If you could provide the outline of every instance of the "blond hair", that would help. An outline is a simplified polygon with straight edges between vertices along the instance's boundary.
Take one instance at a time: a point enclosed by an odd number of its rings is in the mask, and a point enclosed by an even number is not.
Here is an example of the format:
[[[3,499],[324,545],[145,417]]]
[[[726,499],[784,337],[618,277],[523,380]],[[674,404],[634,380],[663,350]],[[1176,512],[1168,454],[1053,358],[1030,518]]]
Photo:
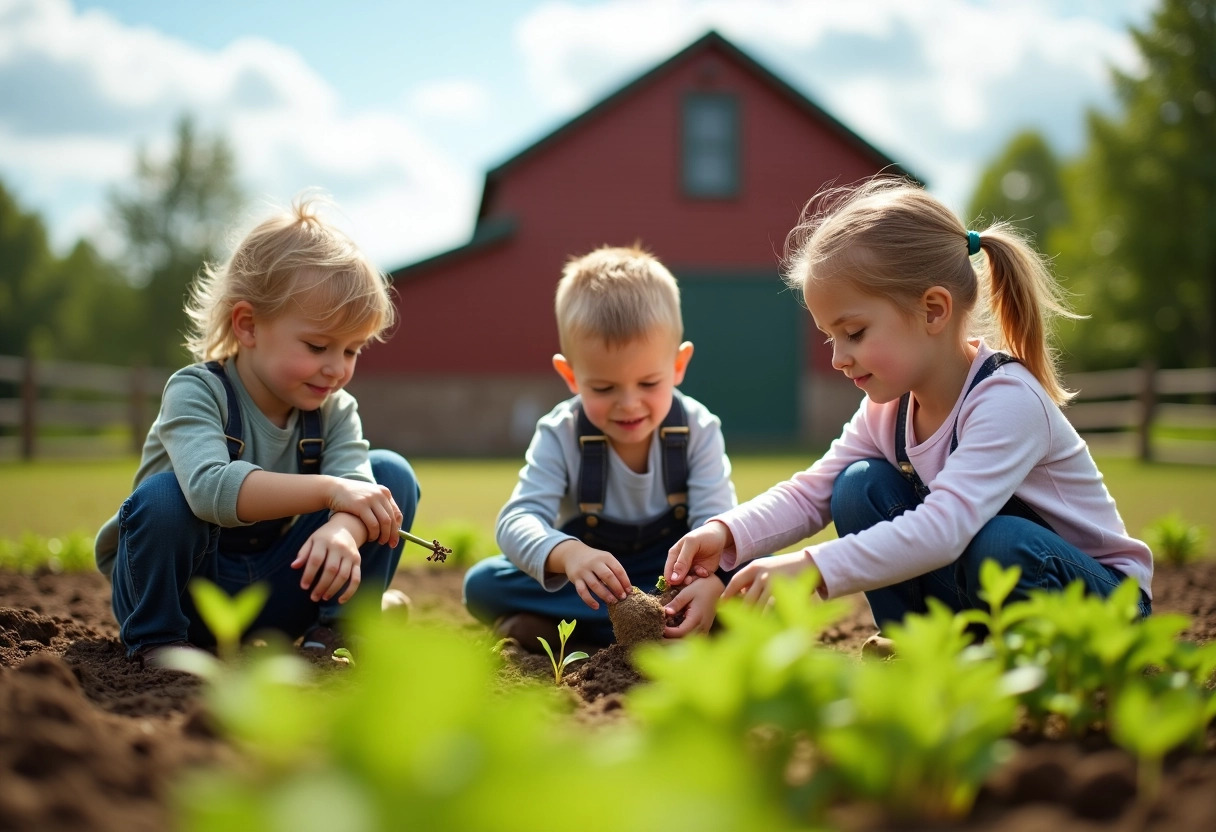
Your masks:
[[[221,265],[206,264],[193,283],[185,308],[191,326],[185,344],[197,361],[217,360],[234,355],[239,349],[230,318],[237,302],[248,301],[256,314],[270,321],[290,310],[303,312],[321,328],[344,333],[369,329],[376,340],[381,340],[396,319],[386,277],[376,269],[347,236],[320,217],[317,210],[328,200],[315,195],[301,195],[288,210],[261,222],[241,240],[229,260]]]
[[[1054,316],[1073,317],[1045,261],[1017,229],[1001,221],[980,232],[980,259],[969,256],[969,232],[952,212],[922,188],[902,178],[879,176],[854,186],[830,188],[820,192],[805,207],[799,224],[786,236],[785,281],[794,289],[833,280],[846,280],[859,291],[888,299],[911,314],[927,289],[939,285],[949,291],[966,324],[995,348],[1009,353],[1027,367],[1057,404],[1064,404],[1074,395],[1063,387],[1056,364],[1057,355],[1050,342],[1050,324]]]
[[[670,331],[677,342],[684,336],[677,280],[653,255],[635,245],[631,247],[602,247],[582,256],[573,258],[566,264],[556,292],[555,309],[562,352],[568,353],[573,340],[588,337],[602,340],[606,346],[617,346],[650,336],[658,329]]]

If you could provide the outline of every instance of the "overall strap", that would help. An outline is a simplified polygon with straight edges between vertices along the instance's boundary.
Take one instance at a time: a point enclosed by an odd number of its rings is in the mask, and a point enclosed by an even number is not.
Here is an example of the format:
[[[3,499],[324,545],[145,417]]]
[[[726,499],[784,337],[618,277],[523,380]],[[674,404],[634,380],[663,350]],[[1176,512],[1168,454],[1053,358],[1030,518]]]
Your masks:
[[[221,381],[226,393],[228,415],[224,427],[225,436],[231,462],[239,459],[244,449],[242,417],[236,393],[221,363],[217,361],[207,361],[204,366]]]
[[[987,359],[976,374],[964,395],[964,399],[979,383],[993,374],[996,369],[1009,363],[1018,363],[1014,357],[1001,352],[995,352]],[[950,448],[951,454],[958,446],[957,430],[957,419],[952,429],[952,436]]]
[[[906,430],[910,401],[910,393],[906,393],[900,398],[895,429],[895,456],[900,471],[913,487],[918,497],[923,500],[929,494],[929,489],[919,477],[909,460],[906,449]],[[962,396],[963,400],[982,381],[992,375],[995,370],[1007,363],[1017,361],[1013,357],[1004,353],[996,352],[985,361]],[[951,454],[957,447],[957,420],[952,428]]]
[[[918,497],[923,500],[929,494],[929,489],[919,477],[908,458],[906,450],[906,426],[911,394],[905,393],[900,399],[895,432],[895,454],[899,469],[912,486]],[[1000,367],[1009,363],[1017,362],[1016,358],[1004,353],[996,352],[987,358],[963,394],[963,400],[982,381],[990,376]],[[1017,496],[1013,495],[999,513],[1028,519],[1050,530],[1052,529],[1049,523]],[[953,453],[958,444],[957,419],[952,427],[952,437],[949,453]]]
[[[602,512],[607,483],[608,469],[608,446],[607,437],[589,421],[581,405],[579,405],[577,426],[581,460],[577,498],[580,513],[595,514]]]
[[[324,445],[323,430],[320,409],[310,411],[299,411],[300,438],[297,443],[297,461],[300,474],[315,474],[320,472]],[[224,426],[225,436],[231,461],[239,460],[244,448],[242,415],[235,390],[222,364],[217,361],[207,361],[204,366],[222,382],[226,394],[228,415]]]
[[[300,474],[319,474],[321,470],[321,462],[325,444],[320,409],[309,411],[299,411],[300,438],[297,444],[297,459]]]
[[[602,512],[608,477],[608,438],[591,423],[580,404],[578,408],[577,430],[581,456],[577,497],[580,512],[588,515]],[[678,397],[673,396],[671,409],[659,428],[664,486],[669,505],[687,505],[689,430],[685,411]]]
[[[664,486],[669,505],[686,505],[688,501],[688,449],[690,434],[685,411],[679,398],[673,395],[671,407],[659,430],[660,436]]]

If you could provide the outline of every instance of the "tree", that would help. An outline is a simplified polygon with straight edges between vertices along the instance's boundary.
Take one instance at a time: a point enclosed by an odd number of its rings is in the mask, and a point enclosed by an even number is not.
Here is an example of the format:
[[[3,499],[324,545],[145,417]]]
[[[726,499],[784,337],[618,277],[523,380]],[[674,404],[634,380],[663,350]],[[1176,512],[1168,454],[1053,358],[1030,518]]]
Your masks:
[[[44,225],[37,215],[22,211],[7,189],[0,185],[0,355],[25,355],[33,349],[38,327],[45,327],[49,312],[55,302],[55,291],[47,273],[53,261]]]
[[[1076,276],[1076,285],[1091,299],[1107,361],[1155,357],[1163,366],[1216,365],[1216,0],[1163,0],[1148,28],[1131,32],[1144,61],[1144,75],[1115,73],[1115,86],[1121,111],[1113,116],[1090,113],[1088,151],[1067,177],[1077,215],[1060,248],[1061,265]]]
[[[183,306],[189,284],[204,264],[220,255],[225,235],[244,202],[237,182],[234,155],[222,136],[200,137],[190,116],[183,116],[177,124],[175,147],[166,159],[153,159],[143,148],[137,154],[136,184],[128,191],[112,191],[111,203],[127,245],[125,261],[132,284],[141,289],[140,329],[145,333],[140,353],[130,358],[165,367],[182,365],[188,356],[182,346],[186,324]]]
[[[48,270],[50,281],[57,289],[55,306],[49,311],[48,330],[54,332],[53,340],[43,352],[58,359],[116,364],[130,364],[133,355],[143,351],[142,322],[139,316],[142,299],[138,291],[129,284],[117,266],[105,260],[89,242],[80,240],[66,257],[55,261]]]
[[[1024,131],[1013,138],[998,158],[985,170],[968,206],[967,215],[977,227],[986,224],[977,220],[1010,220],[1027,233],[1042,251],[1050,232],[1066,222],[1069,214],[1057,158],[1042,135],[1035,131]]]

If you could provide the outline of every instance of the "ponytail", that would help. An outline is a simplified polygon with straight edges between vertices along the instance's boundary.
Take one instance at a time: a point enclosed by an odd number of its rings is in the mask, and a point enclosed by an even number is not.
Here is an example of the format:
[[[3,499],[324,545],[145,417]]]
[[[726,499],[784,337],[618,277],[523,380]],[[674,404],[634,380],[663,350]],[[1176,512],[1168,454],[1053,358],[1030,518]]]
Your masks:
[[[1063,405],[1076,394],[1064,388],[1057,366],[1057,352],[1050,343],[1051,325],[1055,317],[1080,318],[1067,308],[1062,291],[1054,279],[1045,261],[1012,226],[1004,222],[998,222],[980,234],[980,249],[985,257],[976,263],[990,316],[988,323],[994,348],[1007,352],[1019,360],[1037,379],[1057,405]],[[983,279],[985,271],[988,279],[986,288]]]

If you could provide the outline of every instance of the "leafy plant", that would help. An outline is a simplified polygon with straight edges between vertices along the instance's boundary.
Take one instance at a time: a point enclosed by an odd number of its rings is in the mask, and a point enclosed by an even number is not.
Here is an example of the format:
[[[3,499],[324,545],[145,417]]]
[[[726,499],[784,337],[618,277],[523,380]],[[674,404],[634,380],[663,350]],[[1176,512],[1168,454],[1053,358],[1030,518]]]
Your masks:
[[[246,587],[235,596],[230,596],[211,581],[197,577],[189,583],[189,590],[199,615],[216,640],[216,652],[219,660],[200,650],[187,650],[173,651],[164,659],[168,666],[212,680],[223,674],[221,663],[231,663],[239,652],[241,636],[256,618],[268,599],[270,589],[263,583],[256,583]]]
[[[195,769],[177,786],[177,827],[190,832],[226,832],[231,829],[354,830],[376,832],[398,829],[504,829],[504,817],[537,832],[554,832],[570,828],[569,812],[536,812],[534,798],[538,782],[554,794],[626,793],[640,805],[663,806],[670,800],[670,748],[630,724],[608,734],[571,730],[552,691],[530,686],[502,687],[492,654],[456,630],[406,625],[389,617],[370,615],[361,626],[360,673],[323,678],[318,685],[276,685],[252,674],[263,662],[258,656],[208,689],[208,704],[245,697],[245,712],[218,709],[220,732],[239,741],[244,754],[238,767],[225,762],[206,770]],[[738,768],[734,747],[688,722],[676,737],[682,752],[710,770],[733,770],[730,790],[711,779],[697,778],[681,786],[681,821],[703,832],[725,832],[740,828],[789,829],[772,804],[764,800],[756,773]],[[582,832],[617,832],[623,824],[619,812],[589,812],[577,822]],[[629,829],[658,832],[670,828],[670,814],[638,811],[627,820]]]
[[[577,624],[577,620],[568,621],[562,620],[558,627],[560,643],[559,652],[556,658],[547,640],[542,637],[537,637],[550,659],[554,672],[555,684],[560,684],[562,675],[567,665],[575,661],[587,659],[589,655],[583,651],[577,651],[566,656],[565,651],[566,642]]]
[[[1111,733],[1114,741],[1137,756],[1139,785],[1138,798],[1143,805],[1151,805],[1159,795],[1163,759],[1165,754],[1194,735],[1197,726],[1206,727],[1213,717],[1213,699],[1204,697],[1196,688],[1189,686],[1170,687],[1156,694],[1145,683],[1137,682],[1127,685],[1114,703]]]
[[[27,574],[43,568],[52,573],[77,572],[95,569],[92,539],[81,533],[74,533],[65,537],[44,537],[26,532],[18,540],[0,539],[0,569]]]
[[[1156,556],[1168,563],[1177,566],[1185,565],[1199,557],[1207,538],[1207,529],[1202,526],[1187,523],[1179,511],[1174,511],[1155,520],[1146,527],[1143,533],[1144,538]]]

